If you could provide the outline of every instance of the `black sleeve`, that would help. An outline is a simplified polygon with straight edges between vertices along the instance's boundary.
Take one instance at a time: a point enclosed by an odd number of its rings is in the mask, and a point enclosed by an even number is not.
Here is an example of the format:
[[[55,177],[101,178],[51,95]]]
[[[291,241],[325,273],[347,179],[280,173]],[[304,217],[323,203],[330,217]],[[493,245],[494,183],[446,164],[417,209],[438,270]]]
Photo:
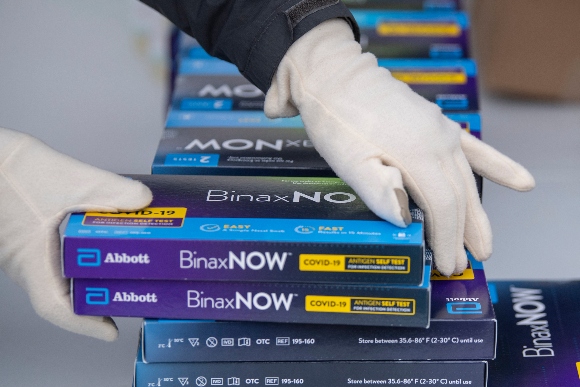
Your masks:
[[[212,55],[235,64],[243,75],[263,91],[267,92],[279,64],[291,44],[311,29],[326,20],[334,18],[343,18],[349,22],[358,41],[359,37],[358,27],[351,13],[340,0],[140,0],[165,16],[179,28],[196,39],[205,50]]]

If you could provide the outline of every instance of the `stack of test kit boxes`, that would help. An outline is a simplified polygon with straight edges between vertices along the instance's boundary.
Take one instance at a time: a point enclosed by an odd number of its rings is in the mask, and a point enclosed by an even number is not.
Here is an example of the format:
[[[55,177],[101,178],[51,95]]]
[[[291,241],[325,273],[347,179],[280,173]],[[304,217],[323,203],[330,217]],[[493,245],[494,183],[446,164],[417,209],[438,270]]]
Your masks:
[[[413,223],[403,230],[375,216],[345,183],[336,178],[297,178],[281,177],[132,175],[151,189],[154,198],[150,207],[140,212],[112,214],[96,213],[72,214],[66,229],[63,247],[65,276],[75,278],[73,288],[75,312],[80,314],[254,321],[427,327],[429,322],[430,262],[424,260],[423,220],[421,210],[412,209]]]
[[[367,380],[375,383],[390,380],[413,385],[423,381],[465,381],[472,385],[484,385],[486,365],[483,360],[493,357],[495,346],[495,322],[482,267],[474,262],[461,276],[449,279],[436,276],[429,286],[430,254],[423,254],[421,212],[414,210],[414,223],[403,231],[375,217],[345,184],[335,178],[296,178],[151,175],[131,177],[142,181],[152,189],[155,199],[150,207],[137,213],[115,214],[89,213],[72,215],[65,231],[64,246],[65,274],[73,279],[74,312],[85,315],[159,317],[165,320],[146,320],[135,372],[135,386],[164,385],[193,382],[199,385],[298,384],[309,386],[332,385],[341,386]]]
[[[422,212],[411,203],[412,225],[402,230],[376,217],[332,171],[314,149],[299,117],[271,120],[263,115],[264,94],[241,76],[233,65],[210,57],[194,40],[179,34],[171,99],[165,130],[149,176],[129,176],[150,186],[155,198],[150,207],[140,212],[114,214],[92,213],[71,215],[63,240],[64,274],[73,279],[74,312],[86,315],[149,317],[144,321],[135,370],[134,387],[165,386],[263,385],[342,386],[357,384],[428,385],[464,384],[485,386],[488,360],[495,356],[496,323],[482,266],[474,260],[462,275],[445,279],[431,270],[431,255],[424,245]],[[478,137],[480,133],[475,64],[467,58],[468,21],[454,0],[363,0],[347,1],[361,27],[363,48],[378,55],[380,64],[429,100],[441,106],[447,116]]]
[[[263,113],[264,94],[242,76],[234,65],[210,57],[194,40],[182,34],[176,53],[173,93],[164,132],[152,168],[154,174],[260,175],[269,176],[334,176],[333,172],[316,151],[307,136],[300,117],[269,120]],[[449,11],[455,1],[436,1],[423,4],[427,11],[352,10],[361,28],[363,47],[379,56],[379,65],[388,68],[395,78],[407,83],[413,90],[442,108],[445,114],[475,136],[481,138],[481,124],[478,110],[477,69],[473,60],[464,57],[469,53],[468,40],[469,22],[465,12]],[[409,48],[403,52],[396,51],[388,53],[378,48],[400,45]],[[400,7],[404,2],[388,0],[384,6]],[[477,182],[481,193],[481,178],[477,176]],[[413,1],[409,6],[418,7]]]

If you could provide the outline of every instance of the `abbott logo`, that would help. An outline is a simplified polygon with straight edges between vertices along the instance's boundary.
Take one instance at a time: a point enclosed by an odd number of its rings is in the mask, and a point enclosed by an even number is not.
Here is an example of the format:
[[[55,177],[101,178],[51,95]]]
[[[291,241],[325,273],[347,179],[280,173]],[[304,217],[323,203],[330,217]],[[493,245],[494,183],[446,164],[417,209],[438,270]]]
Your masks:
[[[109,305],[109,290],[106,288],[86,288],[86,303],[89,305]]]
[[[480,302],[448,302],[447,305],[447,310],[449,314],[482,314],[482,308]]]
[[[77,262],[78,266],[92,267],[101,266],[101,253],[99,249],[77,248]]]

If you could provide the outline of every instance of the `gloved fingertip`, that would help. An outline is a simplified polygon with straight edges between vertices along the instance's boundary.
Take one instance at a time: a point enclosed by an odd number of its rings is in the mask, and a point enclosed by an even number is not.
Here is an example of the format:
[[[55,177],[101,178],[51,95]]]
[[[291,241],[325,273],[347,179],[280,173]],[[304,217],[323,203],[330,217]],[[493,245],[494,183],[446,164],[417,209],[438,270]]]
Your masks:
[[[516,179],[514,179],[512,188],[518,191],[525,192],[532,190],[536,186],[535,180],[531,173],[521,166],[521,170]]]
[[[112,319],[108,317],[105,317],[100,329],[96,330],[94,337],[101,340],[108,342],[112,342],[117,340],[119,335],[118,329],[116,325]]]
[[[121,188],[121,193],[115,200],[115,207],[120,211],[128,211],[140,209],[148,206],[151,202],[153,198],[153,195],[150,189],[144,184],[138,181],[131,180],[127,179],[126,183]]]
[[[72,332],[94,338],[108,342],[112,342],[118,339],[118,330],[116,325],[113,320],[109,317],[83,316],[77,316],[71,319],[66,323],[59,325],[62,327]]]
[[[455,261],[438,259],[436,254],[434,251],[434,264],[435,268],[440,274],[444,276],[449,277],[454,273],[455,269]]]
[[[118,330],[116,324],[110,317],[92,316],[83,316],[75,314],[68,295],[51,292],[45,292],[40,295],[37,293],[31,295],[32,305],[39,316],[59,327],[68,331],[79,334],[110,342],[115,341],[118,336]]]
[[[463,256],[459,256],[456,262],[455,269],[453,273],[455,275],[459,275],[463,273],[467,267],[468,266],[468,262],[467,258],[464,253]]]
[[[492,255],[493,248],[492,245],[491,232],[488,233],[489,237],[484,239],[485,238],[475,239],[476,240],[468,239],[465,240],[465,245],[475,260],[480,262],[485,261]]]
[[[487,250],[489,251],[480,251],[470,250],[470,251],[472,255],[475,259],[477,261],[482,262],[487,260],[491,257],[492,253],[491,249]]]
[[[400,206],[400,213],[406,227],[407,226],[412,223],[412,219],[411,214],[409,208],[409,204],[408,197],[405,191],[395,187],[394,191]]]

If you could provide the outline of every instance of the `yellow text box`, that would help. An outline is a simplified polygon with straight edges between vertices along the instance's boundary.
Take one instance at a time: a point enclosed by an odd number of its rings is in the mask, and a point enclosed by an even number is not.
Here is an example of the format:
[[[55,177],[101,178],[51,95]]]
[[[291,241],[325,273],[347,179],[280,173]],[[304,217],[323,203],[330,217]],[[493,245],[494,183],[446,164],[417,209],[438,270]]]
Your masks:
[[[84,217],[95,217],[99,216],[102,217],[125,218],[185,218],[186,214],[187,208],[159,207],[150,207],[138,211],[128,212],[111,213],[95,212],[87,212]]]
[[[185,219],[187,208],[159,207],[150,207],[139,211],[112,213],[90,212],[85,213],[83,220],[83,225],[88,226],[130,227],[181,227]]]
[[[377,256],[355,255],[308,254],[300,254],[299,259],[299,271],[326,272],[347,272],[380,273],[406,274],[410,273],[410,257],[406,256]]]
[[[407,84],[467,84],[467,75],[462,72],[414,72],[396,71],[392,71],[391,75],[395,78]]]
[[[382,22],[377,27],[377,34],[380,36],[418,36],[423,37],[427,36],[446,37],[457,37],[461,36],[462,30],[460,25],[453,23],[415,23],[393,22]]]
[[[399,315],[406,315],[411,316],[415,314],[416,308],[416,299],[388,298],[358,297],[340,296],[307,295],[305,301],[305,311],[310,312],[337,313],[362,314],[376,314]]]
[[[431,280],[474,280],[474,274],[473,270],[470,266],[469,268],[465,269],[463,273],[459,274],[454,274],[449,277],[443,275],[438,271],[434,269],[431,274]]]

